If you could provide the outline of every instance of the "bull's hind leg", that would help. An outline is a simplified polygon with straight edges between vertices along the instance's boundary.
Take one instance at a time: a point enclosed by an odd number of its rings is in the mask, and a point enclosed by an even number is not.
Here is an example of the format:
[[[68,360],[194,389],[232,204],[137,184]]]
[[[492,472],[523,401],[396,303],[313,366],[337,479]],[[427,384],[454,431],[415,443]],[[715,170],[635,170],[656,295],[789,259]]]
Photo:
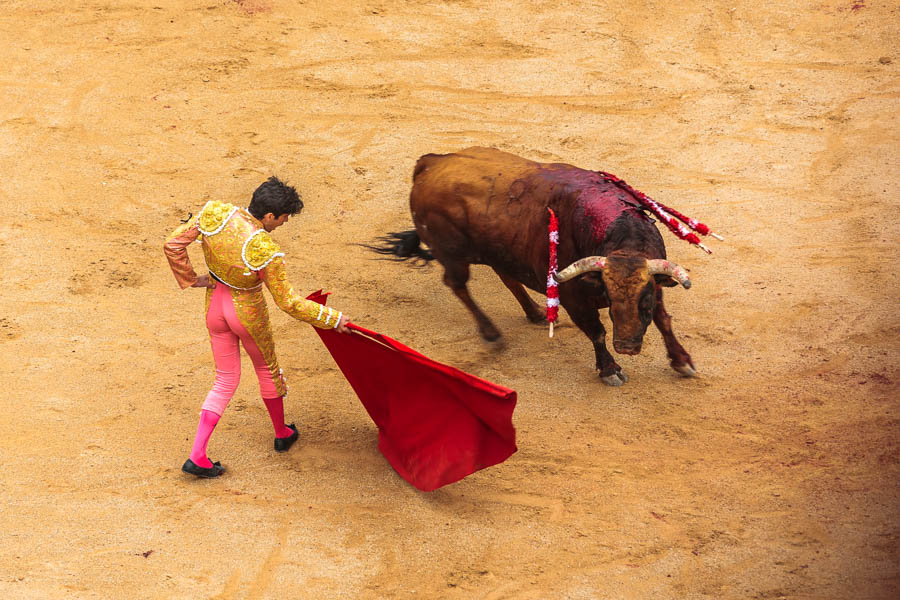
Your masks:
[[[494,270],[506,286],[512,293],[524,311],[529,321],[533,323],[542,323],[546,321],[545,315],[538,306],[527,293],[521,283],[511,277],[502,274],[495,269]]]
[[[496,341],[500,336],[500,332],[472,299],[468,291],[466,284],[469,278],[469,264],[458,262],[441,262],[445,269],[443,281],[453,292],[473,315],[481,335],[486,341]]]
[[[690,356],[675,337],[671,325],[671,318],[665,309],[663,301],[663,292],[662,288],[658,288],[656,294],[656,305],[653,314],[653,320],[663,337],[671,367],[683,376],[689,377],[694,375],[696,371]]]

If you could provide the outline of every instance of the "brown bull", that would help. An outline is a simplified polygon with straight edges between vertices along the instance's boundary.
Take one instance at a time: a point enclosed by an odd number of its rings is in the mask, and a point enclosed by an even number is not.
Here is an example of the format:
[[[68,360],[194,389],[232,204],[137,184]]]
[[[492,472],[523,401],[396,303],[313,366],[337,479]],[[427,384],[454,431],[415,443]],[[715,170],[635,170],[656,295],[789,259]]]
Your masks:
[[[651,319],[662,333],[672,368],[686,377],[695,373],[691,358],[674,336],[664,304],[661,286],[691,285],[684,269],[666,261],[665,245],[657,229],[628,191],[591,171],[560,163],[547,164],[534,162],[494,149],[476,147],[445,155],[427,154],[415,165],[410,203],[415,230],[382,237],[383,245],[370,248],[401,260],[412,258],[435,259],[444,267],[443,280],[472,313],[484,340],[499,339],[500,332],[469,296],[467,285],[470,264],[486,264],[493,268],[518,301],[530,322],[543,322],[544,313],[522,287],[546,294],[548,266],[548,207],[559,217],[558,264],[571,265],[558,273],[560,304],[594,345],[597,368],[604,383],[617,386],[628,380],[605,346],[606,332],[597,311],[608,306],[613,328],[613,346],[617,353],[639,354],[643,337]],[[420,241],[428,245],[430,252],[419,247]]]

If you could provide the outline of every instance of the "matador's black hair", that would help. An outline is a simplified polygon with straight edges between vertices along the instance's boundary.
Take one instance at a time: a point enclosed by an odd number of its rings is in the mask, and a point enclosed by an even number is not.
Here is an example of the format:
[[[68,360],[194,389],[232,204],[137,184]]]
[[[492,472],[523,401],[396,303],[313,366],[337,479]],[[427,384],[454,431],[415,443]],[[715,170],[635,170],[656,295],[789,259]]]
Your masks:
[[[295,188],[284,183],[276,177],[272,176],[254,191],[248,210],[255,218],[260,219],[268,213],[272,213],[276,218],[286,214],[294,215],[300,212],[304,205],[298,193]]]

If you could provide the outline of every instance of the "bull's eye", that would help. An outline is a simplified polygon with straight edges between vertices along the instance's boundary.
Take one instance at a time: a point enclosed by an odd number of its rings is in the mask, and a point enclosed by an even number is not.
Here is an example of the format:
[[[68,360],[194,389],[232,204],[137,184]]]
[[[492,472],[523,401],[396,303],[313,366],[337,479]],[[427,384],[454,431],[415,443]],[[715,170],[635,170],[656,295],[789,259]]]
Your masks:
[[[652,319],[652,312],[654,308],[654,300],[655,298],[652,289],[643,293],[639,302],[639,316],[642,322],[645,326],[649,324]]]
[[[640,319],[644,326],[648,326],[652,319],[651,311],[643,306],[639,313]]]
[[[596,287],[600,287],[604,286],[604,283],[602,277],[599,273],[587,273],[582,279],[582,281],[592,286]]]

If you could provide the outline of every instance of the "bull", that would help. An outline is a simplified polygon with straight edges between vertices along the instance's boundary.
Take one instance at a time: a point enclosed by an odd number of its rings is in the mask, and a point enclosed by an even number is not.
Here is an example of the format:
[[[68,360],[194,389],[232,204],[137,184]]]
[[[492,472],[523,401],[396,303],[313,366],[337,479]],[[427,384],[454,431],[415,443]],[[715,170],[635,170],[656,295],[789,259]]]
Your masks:
[[[548,207],[554,211],[559,220],[558,264],[568,266],[554,275],[559,283],[559,302],[576,326],[593,342],[599,376],[606,385],[618,386],[629,380],[606,347],[606,330],[599,318],[599,310],[608,307],[613,330],[613,348],[619,354],[638,355],[650,321],[661,331],[672,369],[685,377],[696,374],[691,358],[676,338],[663,302],[663,287],[692,285],[684,269],[666,260],[666,249],[660,233],[627,186],[619,186],[595,172],[560,163],[538,163],[495,149],[475,147],[449,154],[426,154],[419,159],[414,169],[410,205],[415,230],[387,234],[368,247],[397,260],[436,260],[444,267],[443,280],[472,314],[482,337],[490,342],[500,338],[500,332],[472,299],[467,288],[471,264],[490,265],[519,303],[530,322],[545,322],[544,313],[522,286],[546,295],[548,280]]]

